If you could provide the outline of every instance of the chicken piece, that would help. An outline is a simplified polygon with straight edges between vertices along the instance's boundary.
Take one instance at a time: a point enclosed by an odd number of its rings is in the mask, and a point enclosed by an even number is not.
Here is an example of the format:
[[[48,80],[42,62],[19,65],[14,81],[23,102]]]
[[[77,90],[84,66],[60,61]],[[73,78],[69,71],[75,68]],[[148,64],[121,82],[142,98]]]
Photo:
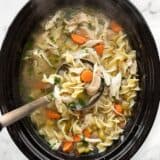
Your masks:
[[[94,65],[93,78],[91,82],[86,88],[87,94],[91,96],[95,95],[98,91],[101,85],[101,73],[97,65],[97,64]]]
[[[88,47],[92,47],[100,43],[104,43],[103,42],[102,40],[89,40],[82,46]]]

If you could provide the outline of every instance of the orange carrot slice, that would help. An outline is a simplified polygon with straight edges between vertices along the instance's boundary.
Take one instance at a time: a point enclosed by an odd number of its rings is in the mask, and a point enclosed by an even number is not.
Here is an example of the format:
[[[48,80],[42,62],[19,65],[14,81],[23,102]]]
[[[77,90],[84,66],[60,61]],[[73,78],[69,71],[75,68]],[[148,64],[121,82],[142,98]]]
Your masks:
[[[98,55],[102,55],[104,50],[104,44],[98,44],[95,46],[94,47]]]
[[[116,112],[122,114],[123,112],[122,106],[119,104],[115,104],[114,109],[115,107]]]
[[[88,138],[92,137],[91,136],[91,133],[89,129],[85,129],[83,132],[84,136]]]
[[[61,115],[58,113],[51,110],[47,110],[46,113],[48,118],[53,119],[60,119]]]
[[[87,69],[85,70],[83,70],[80,76],[81,80],[82,81],[86,83],[88,83],[92,81],[93,77],[93,72],[91,70]]]
[[[80,142],[81,140],[81,139],[80,135],[76,135],[73,137],[73,141],[76,142]]]
[[[49,87],[47,86],[51,85],[49,83],[45,83],[41,81],[39,81],[35,83],[33,87],[36,89],[45,89]]]
[[[111,28],[114,32],[118,33],[118,32],[122,31],[122,27],[116,22],[115,21],[111,21]]]
[[[73,145],[73,142],[69,141],[65,141],[63,144],[62,149],[64,152],[68,152],[72,151],[74,143]]]
[[[71,34],[71,37],[74,43],[75,42],[77,44],[81,45],[85,43],[87,40],[87,38],[83,36],[76,34]]]

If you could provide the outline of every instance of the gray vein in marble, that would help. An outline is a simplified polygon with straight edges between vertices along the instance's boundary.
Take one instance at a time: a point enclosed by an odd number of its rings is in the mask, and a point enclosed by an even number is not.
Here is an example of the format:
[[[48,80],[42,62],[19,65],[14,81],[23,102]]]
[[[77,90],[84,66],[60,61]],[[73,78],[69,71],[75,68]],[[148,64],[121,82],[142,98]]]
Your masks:
[[[148,3],[147,7],[143,10],[141,11],[143,12],[147,11],[151,14],[154,15],[155,14],[159,14],[160,13],[160,9],[157,10],[151,6],[153,6],[153,1],[151,1],[149,2]]]
[[[159,14],[160,12],[160,0],[131,0],[130,1],[134,3],[132,4],[135,4],[141,12],[146,13],[147,12],[152,15]]]

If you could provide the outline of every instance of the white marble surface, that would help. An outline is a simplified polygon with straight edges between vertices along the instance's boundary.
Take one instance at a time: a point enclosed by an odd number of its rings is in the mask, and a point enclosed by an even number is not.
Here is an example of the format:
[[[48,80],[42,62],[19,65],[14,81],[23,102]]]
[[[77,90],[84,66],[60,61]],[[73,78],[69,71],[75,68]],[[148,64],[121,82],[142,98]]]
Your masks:
[[[136,7],[138,8],[145,18],[153,34],[156,41],[159,52],[160,52],[160,0],[131,0]],[[140,149],[135,155],[132,159],[133,160],[160,160],[160,111],[159,109],[155,122],[151,131],[149,135],[144,143]],[[21,8],[28,0],[0,0],[0,47],[2,42],[8,28],[15,16]],[[19,150],[13,142],[9,136],[5,128],[0,134],[0,159],[7,160],[27,160],[27,159]]]

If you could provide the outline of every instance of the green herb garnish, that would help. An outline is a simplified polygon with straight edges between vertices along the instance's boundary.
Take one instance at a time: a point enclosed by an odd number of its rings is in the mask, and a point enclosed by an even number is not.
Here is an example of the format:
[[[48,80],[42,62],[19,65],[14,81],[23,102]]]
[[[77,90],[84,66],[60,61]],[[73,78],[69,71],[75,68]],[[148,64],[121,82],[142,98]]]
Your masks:
[[[89,143],[84,139],[82,141],[83,145],[87,147]]]
[[[102,19],[100,19],[98,20],[99,24],[104,25],[105,23],[106,22]]]
[[[54,80],[54,84],[59,84],[61,80],[59,77],[55,77]]]
[[[86,103],[83,99],[79,98],[81,99],[78,99],[78,104],[79,102],[80,106],[84,107],[86,104]]]
[[[68,106],[70,108],[75,109],[76,107],[76,103],[75,102],[71,102]]]
[[[88,23],[88,28],[92,30],[95,30],[95,26],[92,25],[92,23]]]

